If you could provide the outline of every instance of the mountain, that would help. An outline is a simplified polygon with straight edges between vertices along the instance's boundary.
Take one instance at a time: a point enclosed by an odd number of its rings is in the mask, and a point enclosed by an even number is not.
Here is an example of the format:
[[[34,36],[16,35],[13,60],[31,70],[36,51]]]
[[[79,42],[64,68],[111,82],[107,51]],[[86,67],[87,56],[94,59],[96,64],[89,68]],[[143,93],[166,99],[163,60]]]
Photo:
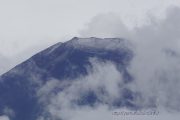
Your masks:
[[[122,75],[123,81],[125,84],[133,80],[133,79],[127,70],[128,65],[133,57],[133,51],[131,50],[130,43],[126,40],[118,38],[93,38],[95,37],[87,38],[81,38],[75,37],[70,40],[64,43],[58,43],[33,56],[26,61],[18,65],[8,72],[4,74],[0,77],[0,115],[8,115],[10,119],[17,120],[34,120],[38,119],[39,115],[44,113],[44,104],[39,100],[38,91],[45,85],[52,80],[56,80],[59,81],[55,84],[60,87],[57,87],[50,91],[55,94],[65,89],[66,85],[62,86],[64,82],[67,81],[70,83],[75,81],[80,78],[88,76],[93,67],[92,63],[90,59],[96,59],[102,63],[111,62]],[[130,101],[134,99],[134,97],[131,90],[124,89],[123,98],[118,98],[110,103],[106,103],[115,107],[127,106],[132,107],[136,107]],[[86,92],[86,97],[84,97],[78,101],[75,101],[80,105],[87,105],[92,106],[99,102],[103,102],[95,95],[93,91]],[[12,115],[4,111],[8,108],[13,111],[13,115]],[[101,92],[102,94],[106,94],[106,90],[104,92],[102,87]]]
[[[15,54],[11,56],[7,56],[4,54],[5,55],[0,54],[0,75],[4,74],[5,73],[11,69],[18,64],[19,64],[26,60],[30,57],[36,53],[37,53],[41,51],[46,48],[47,48],[48,45],[44,43],[43,45],[43,43],[40,45],[35,45],[28,48],[17,54]]]

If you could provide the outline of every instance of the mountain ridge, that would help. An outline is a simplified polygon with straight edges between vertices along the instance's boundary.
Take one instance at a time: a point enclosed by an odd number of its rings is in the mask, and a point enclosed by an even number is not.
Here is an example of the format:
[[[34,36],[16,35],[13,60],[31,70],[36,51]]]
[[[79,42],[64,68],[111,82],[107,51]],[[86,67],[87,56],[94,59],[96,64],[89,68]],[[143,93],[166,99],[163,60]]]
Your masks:
[[[42,106],[38,99],[37,95],[37,91],[44,85],[52,79],[55,79],[62,82],[66,80],[67,81],[72,82],[80,77],[89,75],[89,69],[93,69],[90,59],[95,58],[99,61],[103,63],[107,61],[111,62],[115,65],[117,70],[122,74],[123,80],[124,83],[131,81],[132,79],[131,75],[128,73],[127,68],[131,59],[133,58],[133,52],[129,48],[128,44],[125,44],[122,42],[127,41],[120,38],[103,38],[105,39],[97,38],[79,38],[75,37],[70,40],[64,43],[58,43],[36,54],[29,59],[18,65],[8,72],[4,74],[0,78],[0,114],[3,114],[3,111],[7,106],[17,113],[15,116],[12,116],[13,120],[34,120],[43,110]],[[121,105],[134,106],[128,101],[133,98],[131,95],[131,91],[129,91],[128,95],[124,95],[124,99],[120,100],[117,104],[117,100],[111,104],[114,106],[123,106]],[[94,105],[98,98],[91,91],[87,93],[88,98],[83,98],[85,102],[81,105]],[[78,102],[79,106],[82,101]],[[112,48],[113,45],[117,47]],[[117,48],[121,45],[122,47]]]

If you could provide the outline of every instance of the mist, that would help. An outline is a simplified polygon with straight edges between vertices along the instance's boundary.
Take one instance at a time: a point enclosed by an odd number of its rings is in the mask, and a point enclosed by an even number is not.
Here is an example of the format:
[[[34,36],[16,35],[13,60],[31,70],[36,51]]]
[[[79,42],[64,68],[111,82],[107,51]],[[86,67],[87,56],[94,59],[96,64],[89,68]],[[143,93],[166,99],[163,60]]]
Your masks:
[[[72,83],[60,83],[68,87],[64,91],[57,94],[51,94],[47,96],[47,92],[49,93],[53,88],[57,87],[58,80],[53,80],[42,86],[38,94],[43,103],[45,99],[45,113],[48,112],[51,119],[78,120],[102,119],[106,120],[115,119],[112,115],[112,111],[124,111],[122,110],[132,111],[126,108],[110,109],[111,102],[121,95],[121,90],[125,88],[141,94],[142,95],[132,102],[145,110],[151,110],[152,104],[159,112],[159,116],[120,116],[116,119],[123,119],[134,120],[138,119],[151,120],[165,120],[172,119],[176,120],[179,118],[180,106],[180,94],[179,90],[180,86],[180,42],[179,44],[180,36],[180,8],[174,6],[167,9],[166,15],[163,19],[159,19],[152,15],[149,16],[149,22],[139,27],[135,26],[131,30],[126,26],[116,14],[102,14],[93,18],[85,28],[80,31],[81,37],[119,37],[130,40],[133,45],[134,56],[128,68],[129,73],[131,74],[134,80],[128,84],[124,84],[120,74],[116,69],[113,64],[109,62],[103,63],[96,61],[92,61],[93,69],[88,75],[79,79]],[[83,92],[82,91],[86,92],[89,90],[93,90],[101,100],[102,100],[109,104],[102,104],[98,103],[96,107],[72,105],[72,101],[78,99]],[[99,94],[98,88],[102,86],[105,88],[108,94],[105,96]],[[43,114],[39,118],[39,120],[44,120],[45,118]],[[122,85],[124,88],[118,88],[118,84]]]
[[[179,109],[180,103],[179,105],[180,95],[179,89],[180,87],[180,64],[179,66],[180,60],[180,28],[180,8],[174,6],[167,9],[166,12],[165,18],[159,19],[152,15],[149,16],[149,22],[139,27],[134,27],[133,29],[129,29],[124,23],[122,23],[121,19],[116,16],[110,14],[106,14],[97,16],[88,24],[87,28],[80,32],[82,36],[109,37],[121,37],[129,40],[133,43],[134,47],[134,57],[128,69],[131,74],[135,80],[134,81],[131,86],[133,91],[139,91],[143,96],[142,100],[136,102],[140,102],[143,107],[147,106],[153,101],[156,106],[161,106],[165,107],[169,109]]]

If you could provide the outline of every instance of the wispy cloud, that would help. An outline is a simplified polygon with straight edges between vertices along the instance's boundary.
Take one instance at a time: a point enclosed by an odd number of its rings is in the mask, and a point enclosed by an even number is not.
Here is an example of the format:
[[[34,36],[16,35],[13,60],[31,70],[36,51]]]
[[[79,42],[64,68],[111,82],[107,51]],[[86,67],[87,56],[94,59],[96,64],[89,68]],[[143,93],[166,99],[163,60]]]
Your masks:
[[[87,28],[83,31],[81,31],[82,36],[109,37],[123,37],[129,39],[134,45],[135,49],[134,53],[135,53],[134,57],[128,69],[128,70],[134,79],[134,81],[124,85],[121,73],[119,73],[114,65],[110,62],[103,63],[96,61],[92,61],[93,69],[89,72],[88,76],[82,77],[77,80],[65,83],[66,87],[62,91],[52,95],[52,89],[58,88],[57,83],[61,84],[58,80],[50,81],[40,89],[39,95],[42,96],[48,94],[49,96],[48,103],[45,103],[46,112],[50,113],[46,117],[42,114],[39,118],[42,120],[49,117],[54,119],[61,118],[65,120],[103,119],[106,120],[114,119],[111,113],[112,113],[114,109],[110,109],[109,105],[111,105],[113,100],[120,96],[124,87],[134,92],[140,93],[140,97],[136,98],[133,102],[139,106],[146,109],[153,105],[160,111],[160,115],[155,117],[147,116],[130,116],[123,119],[130,119],[161,120],[173,118],[175,120],[179,118],[178,114],[180,106],[179,102],[180,100],[180,94],[179,90],[180,84],[180,69],[179,62],[180,48],[179,44],[180,36],[180,9],[176,7],[172,7],[167,10],[166,18],[158,20],[152,16],[151,17],[150,23],[130,30],[122,23],[120,19],[113,15],[108,14],[97,16],[92,20]],[[94,93],[101,102],[97,102],[95,106],[83,105],[85,106],[78,105],[75,101],[79,99],[90,90],[94,92]],[[106,92],[105,95],[101,93],[99,88],[104,88]],[[175,114],[171,112],[176,111]],[[121,107],[119,110],[123,110]]]
[[[4,116],[0,116],[0,120],[10,120],[8,116],[2,115]]]

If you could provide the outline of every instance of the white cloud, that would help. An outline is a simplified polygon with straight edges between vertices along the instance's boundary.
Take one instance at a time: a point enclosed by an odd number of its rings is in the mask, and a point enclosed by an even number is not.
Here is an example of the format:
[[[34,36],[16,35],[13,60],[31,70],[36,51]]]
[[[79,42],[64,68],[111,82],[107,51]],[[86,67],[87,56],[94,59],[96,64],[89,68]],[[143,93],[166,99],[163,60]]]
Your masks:
[[[0,116],[0,120],[10,120],[8,116],[2,115],[4,116]]]
[[[133,59],[129,68],[129,72],[132,74],[135,79],[130,89],[140,92],[144,98],[138,102],[144,106],[148,106],[150,104],[155,103],[155,105],[160,106],[162,105],[174,109],[179,109],[179,105],[178,101],[180,100],[180,94],[178,89],[180,86],[180,74],[179,72],[180,68],[179,64],[180,54],[180,23],[179,24],[180,18],[180,8],[174,6],[167,9],[166,15],[163,19],[159,19],[152,15],[151,15],[149,19],[149,23],[139,27],[135,27],[134,29],[128,29],[117,16],[115,16],[108,14],[101,15],[97,16],[92,20],[87,28],[83,32],[81,30],[82,36],[94,36],[101,37],[105,36],[114,37],[123,37],[127,39],[131,40],[135,47],[134,51],[135,55]]]
[[[179,60],[180,48],[179,43],[180,39],[179,30],[180,25],[178,21],[180,20],[180,9],[175,7],[168,9],[167,13],[166,18],[162,20],[153,19],[153,22],[148,25],[135,29],[134,34],[131,39],[135,41],[136,50],[136,54],[131,64],[130,70],[135,78],[135,84],[137,88],[136,89],[144,95],[144,99],[140,102],[145,104],[149,104],[153,99],[157,106],[163,106],[172,109],[179,109],[180,104],[179,103],[180,97],[180,93],[178,89],[180,86],[180,76],[179,69],[180,71]]]
[[[119,15],[111,14],[102,14],[96,17],[88,24],[86,28],[81,31],[81,36],[112,37],[123,37],[131,40],[135,47],[136,47],[134,59],[129,67],[129,72],[134,76],[134,81],[126,86],[123,82],[121,74],[118,72],[113,64],[109,62],[104,63],[100,63],[96,61],[92,61],[93,69],[88,76],[79,79],[74,81],[62,83],[57,80],[52,80],[50,81],[38,91],[38,96],[40,97],[40,101],[44,103],[46,112],[50,113],[52,118],[62,118],[70,120],[76,120],[100,119],[109,120],[114,119],[112,115],[112,109],[109,109],[109,105],[97,104],[96,107],[72,105],[72,101],[80,98],[80,96],[91,90],[97,95],[100,100],[109,104],[118,97],[121,97],[121,91],[124,87],[132,90],[132,91],[140,93],[142,97],[133,102],[143,107],[147,107],[153,103],[160,109],[160,115],[154,118],[147,116],[129,116],[122,119],[143,119],[147,120],[152,119],[158,120],[171,119],[177,120],[179,117],[178,113],[172,113],[168,111],[180,111],[180,94],[179,90],[180,86],[180,68],[179,64],[180,54],[180,15],[180,9],[177,7],[173,7],[168,10],[165,19],[157,19],[152,15],[149,23],[139,27],[130,30],[122,21],[119,17]],[[29,40],[36,38],[35,40],[41,39],[49,31],[47,30],[40,32],[42,36],[37,36],[38,32],[28,35],[24,33],[25,37],[21,37],[20,44],[18,45],[13,45],[13,47],[21,46],[24,40],[27,36],[31,36],[25,46],[32,44]],[[14,30],[17,28],[24,29],[24,26],[29,25],[28,21],[24,20],[21,27],[17,27],[15,23],[19,26],[19,21],[12,22]],[[53,88],[59,88],[60,84],[67,87],[62,92],[52,93]],[[41,27],[44,29],[44,25],[51,19],[46,19],[42,24],[38,25],[37,30],[41,31]],[[57,36],[54,38],[59,38],[59,33],[62,29],[57,28],[55,34],[51,34],[50,37]],[[99,90],[100,87],[104,87],[107,93],[106,95],[101,94]],[[11,39],[16,36],[16,32],[10,36],[6,38],[7,34],[2,38]],[[0,116],[0,120],[9,120],[8,116]],[[1,41],[3,46],[7,47],[8,42]],[[3,52],[6,53],[12,51],[11,46],[8,45],[8,51]],[[53,28],[49,23],[46,27],[52,30]],[[71,24],[64,30],[69,32],[68,27],[72,28]],[[57,25],[59,18],[53,25],[53,27]],[[77,28],[74,28],[71,32],[75,32]],[[118,84],[121,84],[122,88],[119,88]],[[34,27],[36,28],[37,23],[35,22]],[[44,118],[43,113],[40,119]],[[42,18],[46,18],[46,16],[41,16]],[[16,37],[15,41],[20,37]],[[31,27],[28,32],[32,30]]]
[[[15,112],[10,108],[9,107],[5,107],[3,111],[3,112],[6,116],[13,117],[15,116]]]
[[[97,23],[93,20],[83,34],[95,36],[121,36],[121,31],[125,36],[123,37],[130,39],[133,44],[136,47],[134,51],[135,55],[129,67],[128,68],[129,72],[134,76],[134,81],[128,84],[123,84],[121,74],[117,72],[117,71],[113,64],[108,62],[106,63],[100,63],[96,61],[92,61],[93,69],[88,76],[82,77],[78,80],[71,83],[67,83],[67,88],[60,92],[56,95],[51,96],[50,100],[45,109],[51,114],[51,117],[58,118],[63,118],[69,120],[100,119],[109,120],[114,119],[111,114],[114,109],[109,109],[109,106],[101,103],[96,105],[95,107],[85,106],[72,105],[72,100],[78,99],[83,93],[87,93],[89,89],[93,91],[98,95],[98,99],[110,103],[118,96],[122,97],[121,96],[122,88],[127,88],[133,91],[141,94],[141,97],[137,98],[134,103],[144,108],[148,108],[154,103],[161,114],[155,117],[149,116],[127,116],[123,119],[137,120],[141,119],[148,120],[165,120],[172,119],[177,120],[179,117],[180,103],[179,105],[180,98],[180,94],[179,90],[180,84],[180,68],[179,64],[180,54],[180,48],[179,44],[180,36],[180,22],[180,9],[176,7],[173,7],[169,9],[168,8],[166,16],[164,19],[158,19],[151,17],[151,22],[143,26],[129,30],[124,25],[124,28],[119,29],[119,24],[123,26],[123,23],[118,23],[119,18],[115,17],[110,19],[104,20],[104,18],[108,18],[110,16],[106,13],[105,17],[100,16]],[[107,30],[102,29],[106,23],[106,21],[108,25],[110,20],[117,21],[112,23],[114,24],[110,24],[111,28],[107,31]],[[98,88],[104,86],[108,94],[104,95],[99,93]],[[124,87],[120,88],[118,88],[117,84],[120,84]],[[95,33],[90,31],[96,31]]]
[[[180,5],[179,0],[152,0],[150,1],[138,0],[135,1],[131,0],[80,0],[76,1],[72,0],[50,0],[52,1],[46,0],[15,0],[17,1],[11,0],[5,1],[0,1],[0,12],[1,16],[0,23],[1,28],[0,29],[0,43],[1,47],[0,48],[1,54],[10,55],[14,55],[36,45],[44,43],[50,44],[54,43],[58,41],[63,41],[68,40],[71,37],[78,36],[78,30],[84,27],[84,24],[97,14],[109,13],[119,13],[121,17],[126,24],[130,26],[137,23],[142,23],[146,22],[145,17],[147,12],[151,11],[158,16],[162,17],[162,14],[164,14],[164,9],[171,5]],[[62,39],[60,38],[65,38],[69,38],[67,39]]]
[[[152,1],[137,0],[136,1],[130,0],[79,0],[76,2],[73,0],[37,0],[30,0],[32,1],[24,0],[16,0],[16,2],[13,0],[9,0],[5,1],[0,1],[0,12],[1,16],[0,23],[0,54],[2,54],[10,59],[14,61],[10,61],[11,67],[7,66],[6,69],[2,70],[6,72],[16,65],[20,63],[39,51],[57,42],[67,41],[72,37],[79,35],[78,31],[84,28],[84,26],[90,19],[96,16],[93,21],[98,22],[93,25],[92,22],[89,23],[91,27],[87,27],[90,31],[82,32],[83,36],[88,36],[111,37],[109,36],[117,37],[128,36],[127,31],[123,24],[119,21],[123,21],[126,25],[131,27],[137,24],[141,24],[146,23],[146,13],[150,11],[158,17],[162,18],[164,11],[168,6],[172,5],[176,5],[180,6],[179,0],[150,0]],[[110,17],[106,17],[103,15],[105,13],[113,13]],[[7,63],[2,61],[1,61],[1,65]],[[103,22],[98,19],[103,18]],[[95,15],[102,14],[100,17]],[[120,15],[115,15],[114,13],[118,13]],[[97,27],[100,25],[102,27]],[[38,46],[38,48],[34,46]]]
[[[91,23],[87,24],[86,28],[84,28],[84,29],[80,31],[81,36],[84,37],[98,37],[102,38],[111,37],[119,37],[119,36],[123,37],[127,36],[127,35],[129,32],[126,26],[122,22],[121,17],[116,14],[110,13],[108,14],[103,14],[95,16],[90,22]]]
[[[71,81],[66,80],[66,86],[64,90],[57,93],[59,94],[52,94],[52,91],[55,88],[62,87],[65,85],[61,82],[54,80],[50,81],[44,86],[39,90],[38,94],[47,96],[48,93],[52,95],[48,95],[49,97],[45,99],[46,109],[51,115],[54,118],[72,119],[74,115],[79,113],[82,110],[88,109],[86,110],[91,110],[92,108],[85,105],[85,107],[79,107],[79,105],[76,105],[77,103],[74,104],[73,101],[80,100],[82,96],[86,95],[90,91],[94,92],[99,100],[103,102],[108,104],[112,104],[113,100],[114,100],[120,97],[121,95],[120,89],[124,89],[122,88],[124,87],[120,88],[119,85],[123,86],[123,82],[121,74],[117,71],[116,67],[110,62],[99,62],[99,61],[95,59],[91,59],[92,66],[93,66],[91,71],[89,68],[89,73],[88,75],[84,77],[80,77],[79,79],[75,80],[69,80]],[[100,88],[104,88],[104,92],[107,93],[103,95],[100,90]],[[43,98],[40,95],[40,100]],[[94,103],[97,104],[98,106],[98,103]]]

